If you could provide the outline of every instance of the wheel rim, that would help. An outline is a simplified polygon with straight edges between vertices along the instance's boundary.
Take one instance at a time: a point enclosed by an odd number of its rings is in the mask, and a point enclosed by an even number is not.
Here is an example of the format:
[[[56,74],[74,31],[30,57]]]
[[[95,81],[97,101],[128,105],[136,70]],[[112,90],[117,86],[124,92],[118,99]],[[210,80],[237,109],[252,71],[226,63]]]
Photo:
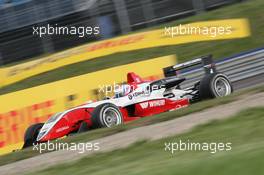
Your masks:
[[[106,126],[109,127],[110,127],[121,124],[122,122],[120,112],[116,109],[112,107],[108,107],[108,108],[104,110],[103,115],[103,120]]]
[[[217,95],[218,96],[222,97],[231,94],[231,86],[229,82],[226,78],[222,77],[218,77],[218,79],[217,77],[214,83],[214,88]]]

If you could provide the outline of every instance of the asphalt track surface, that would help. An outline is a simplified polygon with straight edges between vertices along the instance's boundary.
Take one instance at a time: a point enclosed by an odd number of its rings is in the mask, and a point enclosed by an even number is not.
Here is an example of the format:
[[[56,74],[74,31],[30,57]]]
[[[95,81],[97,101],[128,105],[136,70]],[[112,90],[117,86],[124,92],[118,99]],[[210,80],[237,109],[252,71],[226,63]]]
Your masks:
[[[155,140],[183,133],[190,131],[193,127],[210,122],[212,120],[224,119],[229,117],[242,110],[250,107],[263,106],[264,102],[264,93],[260,93],[248,96],[246,95],[242,98],[234,102],[227,104],[218,106],[199,112],[190,114],[183,117],[160,123],[148,126],[133,129],[109,136],[92,141],[92,143],[99,143],[101,149],[95,153],[111,151],[117,149],[124,148],[138,141],[146,139],[151,140]],[[44,154],[27,159],[8,164],[6,165],[0,166],[0,175],[8,175],[23,174],[36,171],[47,168],[54,165],[62,163],[74,161],[86,156],[91,155],[96,152],[87,151],[82,154],[78,153],[75,151],[67,151],[59,150],[61,151],[52,152]],[[241,81],[233,82],[234,89],[237,90],[247,88],[261,84],[264,84],[264,73]]]

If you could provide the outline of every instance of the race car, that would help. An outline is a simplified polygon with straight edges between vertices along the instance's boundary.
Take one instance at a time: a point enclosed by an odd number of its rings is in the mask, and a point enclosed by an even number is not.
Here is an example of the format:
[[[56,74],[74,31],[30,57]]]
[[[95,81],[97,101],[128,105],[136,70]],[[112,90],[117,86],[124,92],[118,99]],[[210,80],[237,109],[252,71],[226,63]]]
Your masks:
[[[25,132],[23,149],[24,148],[31,146],[35,143],[44,142],[73,134],[104,127],[111,127],[132,121],[144,117],[150,116],[164,112],[170,111],[185,107],[195,102],[206,99],[226,96],[232,93],[233,89],[228,77],[222,73],[217,72],[211,55],[207,55],[190,61],[165,68],[163,70],[165,78],[153,81],[148,81],[144,80],[133,72],[127,73],[127,82],[116,89],[115,90],[113,97],[108,97],[103,100],[94,102],[89,102],[80,106],[61,112],[57,113],[52,116],[44,123],[39,123],[31,125]],[[194,82],[193,86],[182,90],[180,85],[185,79],[184,77],[180,77],[178,73],[180,70],[192,67],[198,65],[202,65],[205,73],[204,77],[199,82]]]

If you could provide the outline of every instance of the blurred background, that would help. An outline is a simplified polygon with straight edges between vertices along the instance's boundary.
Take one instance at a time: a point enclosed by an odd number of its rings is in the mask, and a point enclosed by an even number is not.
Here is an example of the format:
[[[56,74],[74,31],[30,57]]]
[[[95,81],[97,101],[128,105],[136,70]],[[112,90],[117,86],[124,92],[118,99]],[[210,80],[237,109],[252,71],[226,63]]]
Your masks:
[[[120,83],[126,81],[126,72],[132,70],[145,78],[154,79],[162,74],[162,68],[187,61],[200,55],[213,54],[218,70],[228,75],[234,86],[235,92],[264,83],[264,17],[263,13],[264,1],[260,0],[0,0],[0,156],[0,166],[38,155],[38,153],[31,150],[12,152],[13,150],[20,149],[23,144],[24,133],[31,124],[44,122],[55,113],[83,104],[89,100],[99,100],[101,96],[98,92],[99,85],[110,84],[114,82]],[[88,172],[93,172],[100,174],[109,174],[113,173],[128,174],[128,170],[135,170],[138,174],[205,174],[239,174],[243,175],[254,174],[263,174],[263,123],[263,107],[243,111],[233,119],[221,122],[212,122],[180,137],[199,142],[208,141],[215,142],[232,141],[236,153],[222,153],[216,156],[205,153],[181,153],[173,157],[162,151],[165,142],[177,137],[166,138],[153,142],[145,142],[135,143],[129,148],[101,156],[89,158],[72,166],[66,165],[50,171],[42,171],[42,174],[65,174],[65,172],[74,172],[81,174]],[[223,39],[195,40],[195,34],[191,42],[178,42],[181,38],[176,36],[171,43],[153,29],[164,29],[164,26],[177,26],[181,24],[205,22],[207,27],[221,24],[234,26],[234,33],[239,32],[240,36]],[[100,26],[100,35],[87,35],[81,39],[78,35],[47,35],[40,37],[33,34],[33,27],[48,26],[85,27]],[[144,126],[183,116],[190,113],[235,100],[240,96],[240,93],[223,101],[206,102],[193,107],[191,106],[181,113],[176,111],[140,121],[122,129]],[[91,131],[79,137],[69,137],[71,142],[88,141],[120,132],[119,128],[107,130]],[[187,87],[200,80],[204,72],[198,68],[180,72],[187,80],[182,84]],[[100,48],[100,42],[94,42],[111,38],[114,47]],[[141,40],[131,44],[116,44],[130,39],[136,36],[142,36]],[[262,86],[261,90],[243,91],[244,95],[264,91]],[[235,25],[236,20],[245,21],[240,25]],[[15,166],[9,169],[21,171]],[[0,168],[0,174],[6,173]],[[91,51],[92,47],[100,49]],[[241,37],[241,33],[249,33]],[[101,42],[108,44],[109,40]],[[121,39],[115,36],[123,36]],[[106,169],[102,168],[102,162]],[[129,172],[135,175],[135,171]],[[145,31],[149,34],[144,33],[139,31]],[[135,31],[139,33],[134,35]]]
[[[123,34],[140,29],[157,25],[161,23],[172,21],[176,19],[182,18],[200,13],[227,5],[240,2],[243,0],[136,0],[48,0],[0,0],[0,65],[4,65],[15,62],[56,52],[92,41],[104,39]],[[48,24],[53,25],[58,24],[58,26],[100,26],[100,30],[101,34],[97,36],[91,36],[80,38],[76,35],[66,35],[62,37],[57,35],[47,35],[41,38],[32,35],[33,30],[32,26],[43,26]]]

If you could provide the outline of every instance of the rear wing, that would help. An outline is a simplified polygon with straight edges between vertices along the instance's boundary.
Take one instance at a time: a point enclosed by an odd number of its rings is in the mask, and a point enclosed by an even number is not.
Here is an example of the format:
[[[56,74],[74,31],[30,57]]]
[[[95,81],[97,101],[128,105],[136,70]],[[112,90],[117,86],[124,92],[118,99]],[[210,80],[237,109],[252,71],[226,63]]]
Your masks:
[[[176,64],[176,65],[164,68],[163,69],[163,70],[165,77],[177,76],[178,75],[178,71],[184,69],[198,65],[202,65],[204,69],[206,75],[207,74],[212,74],[216,72],[216,68],[212,58],[212,55],[205,55],[207,56],[202,56],[194,59],[190,61],[185,62],[180,64]]]

